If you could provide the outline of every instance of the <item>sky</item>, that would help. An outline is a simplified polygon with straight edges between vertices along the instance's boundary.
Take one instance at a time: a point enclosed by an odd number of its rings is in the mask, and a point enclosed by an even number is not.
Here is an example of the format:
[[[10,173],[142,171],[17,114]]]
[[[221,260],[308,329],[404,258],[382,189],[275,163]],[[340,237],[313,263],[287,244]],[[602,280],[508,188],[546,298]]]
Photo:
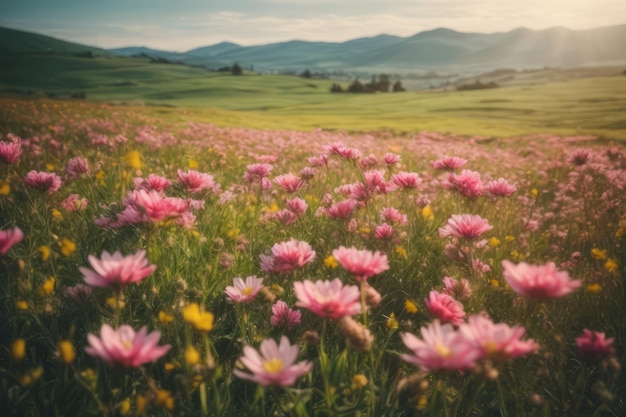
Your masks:
[[[463,32],[489,33],[504,32],[520,27],[538,30],[559,26],[580,30],[626,23],[626,0],[328,0],[0,0],[0,26],[34,32],[78,43],[105,48],[140,46],[179,52],[227,41],[247,46],[295,40],[341,42],[358,38],[387,34],[405,37],[427,30],[443,27]]]

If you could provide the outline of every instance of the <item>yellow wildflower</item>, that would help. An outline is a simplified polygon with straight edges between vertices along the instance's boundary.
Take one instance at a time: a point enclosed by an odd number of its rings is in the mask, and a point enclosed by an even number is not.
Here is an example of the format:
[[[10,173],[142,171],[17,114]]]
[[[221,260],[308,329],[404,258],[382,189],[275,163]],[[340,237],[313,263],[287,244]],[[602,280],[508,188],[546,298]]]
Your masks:
[[[20,378],[20,382],[23,387],[29,387],[33,385],[43,374],[43,366],[37,366],[39,367],[33,368],[28,371]]]
[[[0,180],[0,196],[6,196],[10,194],[11,190],[10,184],[8,181],[4,180]]]
[[[76,351],[74,346],[72,342],[68,340],[63,340],[58,343],[58,350],[59,358],[63,363],[67,364],[71,364],[75,360],[76,356]]]
[[[163,406],[170,411],[174,409],[174,404],[175,406],[174,400],[169,391],[160,389],[157,392],[155,400],[156,405],[161,406]]]
[[[430,205],[426,205],[426,206],[422,208],[421,213],[422,216],[425,220],[432,221],[434,220],[434,214]]]
[[[143,395],[138,394],[136,397],[135,404],[135,409],[136,415],[141,415],[145,412],[147,404],[147,400],[145,396]]]
[[[360,234],[364,234],[367,235],[371,233],[371,229],[368,227],[360,227],[358,231]]]
[[[490,283],[495,287],[499,287],[499,281],[495,279],[491,279],[493,280],[490,280]]]
[[[519,260],[523,257],[522,256],[518,251],[514,250],[513,249],[510,253],[514,260]]]
[[[21,362],[26,356],[26,343],[25,339],[21,338],[16,338],[11,345],[11,358],[16,362]]]
[[[536,188],[532,188],[534,189],[531,189],[530,194],[531,192],[532,197],[537,197],[538,193],[538,190]]]
[[[495,237],[491,237],[488,242],[491,247],[495,249],[496,248],[500,246],[501,242],[498,238]]]
[[[161,310],[158,314],[159,321],[164,324],[167,324],[173,321],[174,320],[174,316],[166,312]]]
[[[104,178],[105,174],[105,172],[101,170],[94,175],[95,179],[100,180],[102,180]]]
[[[76,244],[67,238],[63,238],[60,242],[61,246],[61,252],[64,256],[68,257],[74,253],[76,249]]]
[[[130,412],[131,404],[130,398],[127,397],[121,401],[119,405],[119,414],[122,416],[126,416]]]
[[[598,284],[596,283],[592,283],[594,284],[590,284],[585,287],[585,291],[590,292],[596,293],[602,291],[602,287]]]
[[[267,206],[267,211],[272,212],[270,213],[275,213],[280,211],[280,207],[278,206],[276,202],[272,202],[268,208]]]
[[[193,303],[182,309],[183,317],[185,321],[192,325],[194,329],[202,333],[208,333],[213,329],[213,325],[214,317],[212,313],[208,312],[201,311],[199,304]]]
[[[505,241],[506,243],[510,243],[514,241],[515,241],[515,237],[511,236],[512,235],[509,235],[505,236]]]
[[[22,300],[18,300],[16,303],[16,308],[19,310],[25,311],[28,310],[28,305],[27,301]]]
[[[193,159],[189,159],[188,164],[188,165],[190,169],[197,169],[199,166],[198,162]]]
[[[63,215],[59,210],[55,209],[53,209],[52,212],[52,217],[57,221],[62,221],[63,219]]]
[[[606,260],[607,258],[607,252],[606,250],[602,250],[597,248],[593,248],[591,251],[591,254],[594,259],[599,260]]]
[[[332,269],[336,269],[339,265],[337,261],[334,257],[333,255],[330,255],[324,259],[324,264],[326,268]]]
[[[610,258],[605,262],[604,268],[609,272],[612,273],[616,272],[618,265],[616,261],[614,259]]]
[[[125,160],[131,168],[136,169],[136,170],[141,169],[142,166],[140,154],[137,150],[129,152],[125,157]]]
[[[191,345],[189,345],[185,350],[184,355],[185,361],[188,366],[193,366],[199,363],[200,361],[200,352]]]
[[[55,167],[54,165],[50,163],[46,163],[45,166],[47,171],[52,171],[56,168]]]
[[[41,245],[38,249],[39,253],[40,251],[42,261],[46,262],[49,258],[51,252],[49,247],[45,245]]]
[[[404,305],[405,307],[405,311],[411,314],[414,314],[418,312],[418,308],[415,302],[409,299],[405,299]]]
[[[390,314],[386,323],[386,327],[390,330],[393,330],[398,329],[399,325],[394,312],[390,313]]]
[[[38,287],[38,292],[41,297],[44,297],[50,295],[54,292],[55,283],[56,281],[55,277],[50,276],[46,281]]]
[[[116,296],[111,296],[105,300],[105,302],[110,308],[114,309],[119,308],[117,309],[122,309],[125,305],[124,301],[120,299],[118,300]]]
[[[352,381],[352,389],[359,389],[364,387],[368,384],[368,380],[366,376],[362,374],[357,374],[353,376]]]
[[[170,362],[166,362],[164,365],[164,369],[167,373],[171,372],[176,369],[177,365],[174,363]]]
[[[408,256],[406,250],[401,246],[397,246],[395,249],[396,253],[400,256],[405,259],[408,259]]]

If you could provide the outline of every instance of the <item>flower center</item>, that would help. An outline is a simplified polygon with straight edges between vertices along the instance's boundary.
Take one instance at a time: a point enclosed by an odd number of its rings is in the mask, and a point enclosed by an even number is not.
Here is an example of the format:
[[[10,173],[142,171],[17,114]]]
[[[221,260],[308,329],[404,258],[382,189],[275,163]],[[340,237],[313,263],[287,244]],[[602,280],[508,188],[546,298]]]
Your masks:
[[[453,356],[454,354],[452,350],[446,346],[440,343],[436,343],[435,350],[439,356],[443,358],[447,358]]]
[[[253,288],[251,287],[245,287],[242,291],[242,295],[246,296],[250,296],[253,292]]]
[[[267,372],[271,373],[275,373],[280,372],[283,368],[283,361],[280,359],[276,358],[265,361],[263,364],[263,369]]]
[[[489,354],[492,354],[499,351],[499,344],[494,341],[490,340],[484,343],[484,347]]]
[[[131,341],[129,340],[123,340],[122,343],[125,349],[130,350],[131,350],[133,346]]]

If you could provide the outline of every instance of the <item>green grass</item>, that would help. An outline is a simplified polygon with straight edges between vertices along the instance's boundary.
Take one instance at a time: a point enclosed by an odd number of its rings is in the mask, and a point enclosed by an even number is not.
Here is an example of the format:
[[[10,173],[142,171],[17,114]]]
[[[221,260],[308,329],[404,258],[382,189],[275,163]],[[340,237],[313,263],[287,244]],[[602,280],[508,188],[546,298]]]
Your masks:
[[[149,63],[146,59],[132,58],[100,57],[89,59],[66,55],[33,55],[1,57],[7,64],[0,68],[0,93],[16,96],[49,96],[67,98],[82,90],[88,99],[120,104],[185,107],[189,116],[207,120],[219,125],[271,129],[283,128],[305,130],[318,128],[363,131],[391,130],[397,133],[431,130],[461,134],[503,137],[537,133],[551,133],[563,135],[592,134],[615,139],[626,139],[626,76],[606,76],[582,78],[579,72],[562,71],[560,80],[554,73],[520,77],[520,83],[491,90],[434,92],[418,91],[390,94],[329,94],[330,81],[271,75],[246,75],[238,77],[187,66]]]

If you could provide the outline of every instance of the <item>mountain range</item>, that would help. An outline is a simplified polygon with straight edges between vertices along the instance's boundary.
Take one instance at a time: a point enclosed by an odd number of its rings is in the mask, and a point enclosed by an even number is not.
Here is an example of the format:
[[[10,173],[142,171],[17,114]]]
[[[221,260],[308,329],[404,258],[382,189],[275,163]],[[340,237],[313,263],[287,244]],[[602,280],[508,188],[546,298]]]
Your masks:
[[[558,27],[538,31],[525,28],[519,28],[511,31],[486,34],[476,33],[465,33],[443,28],[421,32],[409,37],[402,37],[387,35],[356,39],[339,43],[330,42],[292,41],[253,46],[244,46],[228,42],[197,48],[184,52],[173,52],[133,46],[106,50],[58,40],[45,36],[0,27],[0,52],[4,54],[47,52],[91,51],[96,54],[105,53],[122,56],[146,56],[191,65],[216,69],[236,63],[245,68],[252,68],[259,72],[299,72],[307,69],[314,72],[417,73],[432,71],[478,72],[502,68],[525,69],[543,67],[568,67],[622,65],[626,64],[626,24],[585,30],[574,30]]]

